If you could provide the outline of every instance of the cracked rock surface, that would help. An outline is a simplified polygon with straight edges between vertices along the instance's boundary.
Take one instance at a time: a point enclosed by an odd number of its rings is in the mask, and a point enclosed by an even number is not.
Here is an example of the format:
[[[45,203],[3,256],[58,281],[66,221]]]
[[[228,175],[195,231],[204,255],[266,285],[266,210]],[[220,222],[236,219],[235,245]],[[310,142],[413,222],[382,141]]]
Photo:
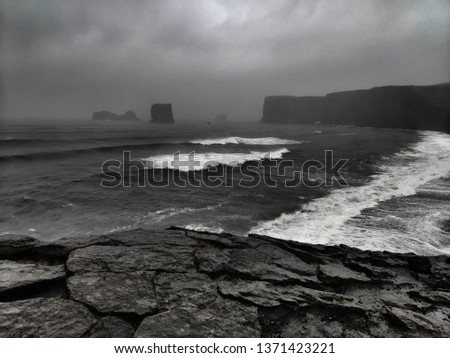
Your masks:
[[[226,234],[203,233],[177,228],[156,231],[136,230],[82,238],[66,238],[52,242],[39,241],[28,236],[6,235],[0,237],[0,337],[450,337],[450,256],[423,257],[412,254],[362,251],[344,246],[311,245],[254,235],[243,237]]]

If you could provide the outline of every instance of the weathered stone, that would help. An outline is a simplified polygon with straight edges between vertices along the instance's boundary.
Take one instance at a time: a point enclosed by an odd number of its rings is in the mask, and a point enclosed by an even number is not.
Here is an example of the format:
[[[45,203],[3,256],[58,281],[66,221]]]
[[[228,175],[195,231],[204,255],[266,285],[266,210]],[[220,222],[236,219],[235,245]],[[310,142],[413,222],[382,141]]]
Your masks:
[[[366,311],[364,307],[356,303],[352,297],[328,292],[319,291],[298,285],[294,286],[281,286],[267,282],[257,281],[233,281],[223,280],[218,283],[219,292],[226,297],[232,297],[258,306],[267,307],[274,307],[282,305],[293,307],[320,306],[324,306],[344,310],[363,312]]]
[[[87,237],[62,238],[58,240],[50,242],[40,242],[33,250],[37,255],[48,258],[66,258],[72,250],[89,246],[94,245],[104,245],[113,244],[109,237],[99,236],[90,236]]]
[[[426,257],[422,257],[414,255],[410,255],[407,259],[409,264],[409,268],[413,271],[423,273],[427,273],[431,272],[432,264],[430,259]]]
[[[140,315],[153,313],[157,311],[157,305],[154,286],[153,284],[154,272],[135,272],[119,273],[97,272],[90,272],[92,273],[77,274],[69,278],[67,281],[69,291],[72,298],[95,308],[97,311],[105,313],[134,313]]]
[[[124,272],[140,270],[143,271],[150,271],[185,272],[195,269],[193,254],[194,249],[190,247],[167,245],[155,245],[151,247],[132,247],[110,246],[102,246],[94,245],[72,251],[67,262],[67,267],[70,271],[75,272],[103,271],[110,272]]]
[[[282,268],[300,275],[305,275],[309,276],[316,275],[317,266],[309,264],[289,252],[278,247],[274,245],[261,245],[256,248],[256,250],[266,255],[268,262],[273,263]]]
[[[391,280],[396,278],[397,276],[396,272],[392,269],[377,267],[364,263],[356,261],[352,259],[348,259],[344,262],[349,268],[358,272],[362,272],[372,279],[385,280]]]
[[[164,231],[146,231],[139,229],[86,238],[64,239],[51,243],[22,242],[25,249],[9,240],[8,247],[20,247],[11,258],[19,261],[0,261],[0,290],[4,289],[1,300],[29,299],[23,301],[5,302],[0,310],[0,328],[5,336],[52,336],[127,337],[134,333],[134,324],[145,315],[136,336],[178,337],[220,337],[225,336],[306,337],[450,337],[450,260],[449,256],[421,257],[411,254],[363,251],[345,246],[325,246],[278,240],[264,236],[241,237],[228,234],[197,233],[189,230],[172,228]],[[65,277],[63,262],[74,276]],[[67,286],[71,299],[42,297],[67,297]],[[88,307],[100,317],[94,318]],[[74,325],[65,332],[66,324]]]
[[[417,298],[417,297],[427,302],[430,302],[434,304],[441,304],[445,305],[450,306],[450,292],[437,290],[435,291],[427,291],[423,290],[425,291],[409,291],[408,294],[413,297]]]
[[[187,230],[186,233],[187,237],[195,239],[204,241],[226,247],[233,248],[238,247],[241,245],[239,243],[235,243],[231,238],[214,234],[206,233],[202,232],[198,232]]]
[[[49,265],[38,263],[24,263],[6,260],[2,260],[0,263],[0,293],[9,290],[24,287],[30,285],[65,277],[65,270],[64,265]]]
[[[79,303],[70,300],[59,298],[37,298],[33,299],[9,302],[0,302],[0,337],[74,337],[82,337],[95,324],[95,318],[86,307]]]
[[[218,283],[219,292],[224,296],[242,300],[258,306],[272,307],[281,305],[283,302],[287,302],[302,306],[307,305],[307,303],[303,298],[296,295],[281,287],[276,286],[267,282],[257,281],[222,281]]]
[[[216,283],[205,274],[193,273],[161,273],[156,276],[155,282],[156,288],[156,294],[159,310],[166,310],[178,307],[204,307],[215,301],[217,297],[217,288]]]
[[[269,281],[279,282],[296,281],[305,281],[305,276],[310,276],[315,274],[315,268],[307,264],[288,252],[282,251],[275,247],[272,252],[266,245],[260,251],[253,249],[246,248],[238,249],[226,249],[220,250],[213,248],[205,248],[201,250],[197,250],[195,254],[199,267],[199,271],[211,274],[218,274],[228,272],[229,274]],[[284,259],[280,259],[284,252]]]
[[[325,283],[333,285],[342,285],[362,283],[366,283],[371,282],[371,279],[367,277],[364,273],[360,273],[352,270],[340,264],[332,263],[324,265],[320,265],[319,268],[318,275],[319,279]]]
[[[204,309],[195,309],[179,308],[157,314],[152,316],[146,317],[136,331],[134,336],[142,338],[147,337],[174,338],[191,337],[260,337],[260,328],[258,320],[257,308],[248,306],[232,301],[216,302]]]
[[[419,331],[427,331],[438,335],[442,333],[440,327],[430,319],[424,315],[413,311],[399,308],[395,307],[388,307],[387,311],[392,322],[409,331],[415,332]]]
[[[315,307],[311,306],[293,310],[280,306],[275,308],[260,309],[260,320],[264,337],[289,337],[293,338],[304,337],[369,337],[372,326],[367,323],[371,322],[363,315],[357,312],[347,312],[343,313],[326,307]]]
[[[0,258],[10,258],[13,256],[27,252],[31,250],[35,246],[39,243],[39,240],[29,236],[21,235],[9,234],[0,235]]]
[[[132,337],[134,333],[134,329],[132,325],[126,321],[122,319],[115,316],[104,316],[106,317],[99,318],[93,328],[89,332],[86,336],[93,338],[128,338]]]
[[[137,246],[147,246],[151,247],[161,245],[188,246],[196,246],[198,242],[188,237],[181,231],[157,230],[149,230],[135,229],[130,231],[120,232],[115,232],[107,235],[106,237],[112,241],[114,245]]]
[[[33,249],[34,252],[43,257],[56,258],[66,258],[70,252],[76,249],[94,245],[109,246],[151,246],[164,244],[168,245],[193,246],[197,245],[196,241],[187,237],[181,232],[177,231],[171,232],[160,230],[150,230],[146,231],[141,229],[136,229],[122,232],[115,232],[107,235],[82,237],[64,238],[50,242],[39,242]]]

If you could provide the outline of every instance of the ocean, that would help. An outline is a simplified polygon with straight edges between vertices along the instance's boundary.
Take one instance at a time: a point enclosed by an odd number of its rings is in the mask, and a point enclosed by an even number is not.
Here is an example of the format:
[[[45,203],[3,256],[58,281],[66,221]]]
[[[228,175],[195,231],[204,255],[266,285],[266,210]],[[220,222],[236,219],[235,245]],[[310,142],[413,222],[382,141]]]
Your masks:
[[[164,228],[174,225],[199,230],[240,234],[254,233],[303,242],[335,245],[344,244],[362,249],[407,252],[429,255],[450,254],[450,136],[442,133],[315,125],[282,125],[228,122],[224,123],[180,122],[173,125],[152,124],[147,121],[133,122],[46,120],[1,121],[0,148],[1,183],[0,233],[26,234],[48,241],[64,237],[83,236],[139,228],[149,229]],[[150,171],[160,179],[172,177],[175,172],[182,179],[202,177],[204,171],[187,167],[175,169],[171,162],[176,154],[184,160],[192,153],[200,166],[207,165],[209,170],[230,174],[221,185],[180,185],[171,181],[166,186],[140,185],[143,173]],[[284,185],[294,170],[299,172],[305,163],[325,162],[326,151],[332,151],[334,160],[348,160],[339,172],[346,183],[334,181],[329,185],[323,181],[326,174],[322,167],[301,175],[303,180],[297,185]],[[124,152],[128,152],[132,161],[143,162],[145,168],[124,171],[122,184],[113,186],[101,185],[102,181],[117,177],[117,169],[105,169],[104,163],[123,161]],[[247,176],[239,168],[250,163],[261,179],[250,185],[240,185]],[[293,163],[286,171],[272,173],[262,169],[269,163]]]

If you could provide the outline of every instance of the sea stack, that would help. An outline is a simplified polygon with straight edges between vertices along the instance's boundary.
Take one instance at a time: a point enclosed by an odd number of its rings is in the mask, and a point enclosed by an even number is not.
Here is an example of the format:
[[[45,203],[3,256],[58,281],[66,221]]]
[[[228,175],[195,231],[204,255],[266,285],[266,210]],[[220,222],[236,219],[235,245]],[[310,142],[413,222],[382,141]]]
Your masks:
[[[94,112],[92,116],[93,121],[94,120],[106,120],[127,121],[138,121],[139,119],[134,111],[130,110],[121,115],[118,115],[114,113],[108,111],[104,111]]]
[[[151,114],[152,122],[157,123],[174,123],[174,120],[171,103],[167,104],[153,104],[151,108]]]

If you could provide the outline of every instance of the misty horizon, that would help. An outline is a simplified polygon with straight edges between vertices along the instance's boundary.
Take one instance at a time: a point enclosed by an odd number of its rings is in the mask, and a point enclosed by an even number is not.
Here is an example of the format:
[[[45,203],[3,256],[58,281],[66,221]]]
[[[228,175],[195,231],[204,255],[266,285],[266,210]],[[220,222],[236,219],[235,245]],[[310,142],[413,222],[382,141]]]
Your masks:
[[[264,97],[273,95],[320,96],[333,92],[361,89],[390,85],[431,85],[450,81],[450,43],[447,27],[450,11],[450,4],[444,0],[431,3],[403,1],[394,3],[382,1],[354,2],[252,1],[248,2],[226,1],[191,2],[153,1],[107,2],[57,1],[34,1],[23,3],[5,0],[2,4],[2,100],[0,111],[2,118],[89,118],[94,111],[106,110],[118,113],[133,109],[142,120],[149,119],[150,106],[154,103],[172,103],[176,119],[212,119],[223,112],[229,119],[258,121],[261,117]]]

